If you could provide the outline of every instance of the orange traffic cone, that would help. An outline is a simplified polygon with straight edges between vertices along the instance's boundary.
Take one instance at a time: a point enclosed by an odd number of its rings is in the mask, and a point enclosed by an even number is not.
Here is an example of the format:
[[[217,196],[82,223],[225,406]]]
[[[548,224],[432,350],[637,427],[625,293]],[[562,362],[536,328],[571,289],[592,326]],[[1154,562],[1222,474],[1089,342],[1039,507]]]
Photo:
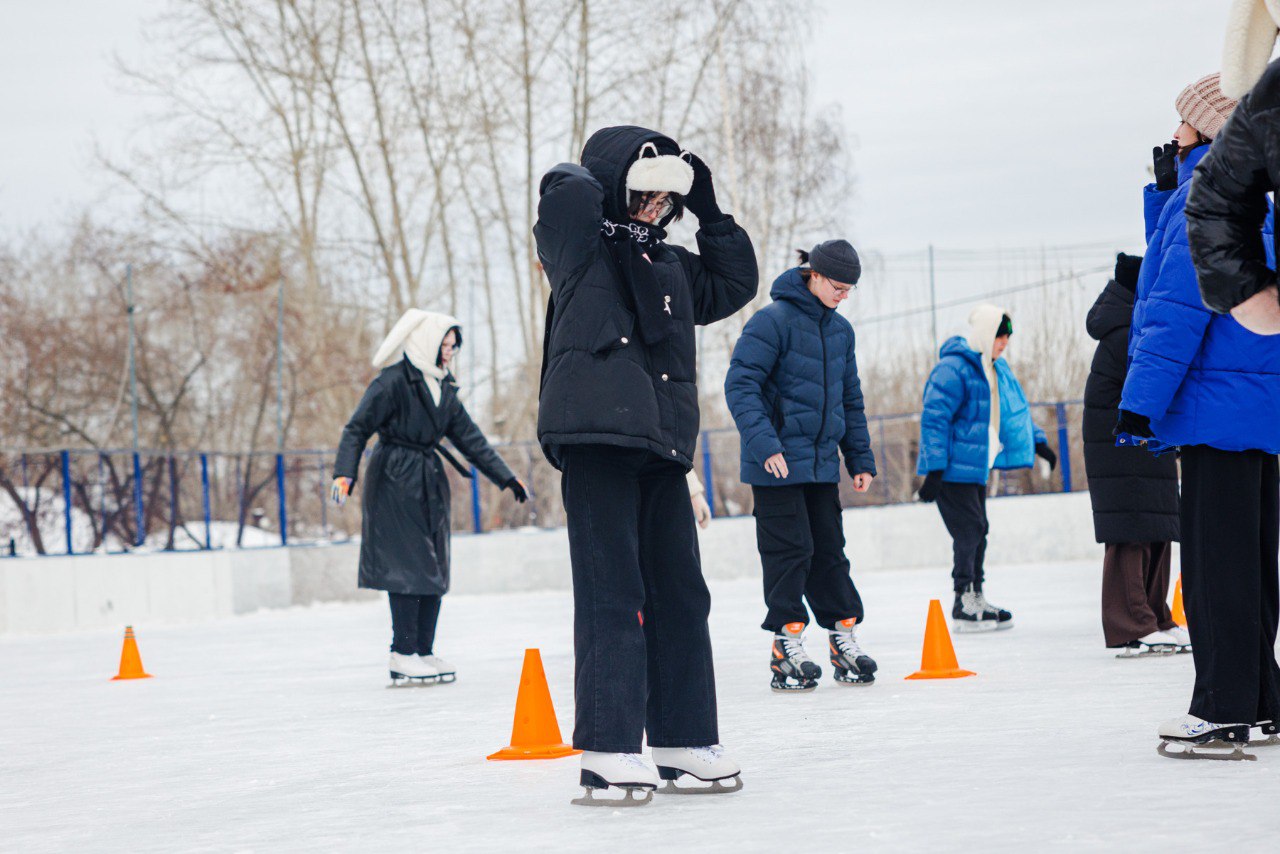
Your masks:
[[[133,630],[131,626],[126,626],[118,674],[111,681],[134,679],[152,678],[150,674],[144,672]]]
[[[959,668],[957,659],[939,600],[935,599],[930,601],[922,652],[921,669],[905,678],[910,679],[924,679],[957,678],[977,675],[976,673]]]
[[[1188,625],[1183,602],[1182,583],[1180,575],[1176,582],[1171,609],[1173,621],[1178,625],[1184,628]]]
[[[526,649],[518,693],[510,746],[486,757],[490,760],[552,759],[582,753],[563,743],[538,649]]]

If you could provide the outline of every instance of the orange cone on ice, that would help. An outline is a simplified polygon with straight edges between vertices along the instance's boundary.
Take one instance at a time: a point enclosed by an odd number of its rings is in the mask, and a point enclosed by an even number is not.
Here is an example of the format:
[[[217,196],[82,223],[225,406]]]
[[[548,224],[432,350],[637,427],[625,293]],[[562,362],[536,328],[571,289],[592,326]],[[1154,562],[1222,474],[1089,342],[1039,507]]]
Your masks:
[[[526,649],[518,692],[510,746],[486,757],[490,760],[513,760],[552,759],[582,753],[563,742],[538,649]]]
[[[1175,623],[1181,627],[1187,628],[1187,620],[1183,603],[1182,584],[1181,577],[1179,576],[1176,582],[1172,604],[1171,608],[1172,618]]]
[[[132,626],[126,626],[118,674],[111,681],[135,679],[152,678],[150,674],[144,671]]]
[[[977,675],[973,671],[960,669],[941,605],[940,600],[935,599],[930,601],[922,653],[921,669],[905,678],[910,679],[934,679],[967,677]]]

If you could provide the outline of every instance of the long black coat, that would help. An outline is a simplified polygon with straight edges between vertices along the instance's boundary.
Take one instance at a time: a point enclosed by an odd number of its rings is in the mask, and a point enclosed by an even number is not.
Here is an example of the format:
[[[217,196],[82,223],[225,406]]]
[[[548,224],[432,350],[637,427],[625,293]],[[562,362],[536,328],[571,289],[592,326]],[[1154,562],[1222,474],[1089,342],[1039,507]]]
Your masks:
[[[1176,462],[1172,453],[1157,457],[1140,447],[1116,447],[1113,434],[1127,368],[1127,347],[1135,293],[1110,280],[1087,316],[1087,331],[1098,343],[1085,387],[1083,429],[1085,463],[1093,511],[1096,541],[1104,543],[1177,541],[1179,537],[1179,504]]]
[[[505,485],[514,474],[489,444],[460,401],[451,375],[441,382],[440,404],[436,405],[421,373],[406,359],[384,369],[372,382],[342,433],[333,475],[357,479],[359,462],[371,434],[378,433],[380,439],[369,456],[362,496],[363,521],[358,586],[402,594],[425,595],[447,593],[450,580],[450,490],[436,446],[446,437],[477,469],[498,485]]]
[[[708,324],[732,315],[751,301],[758,288],[758,267],[750,237],[729,217],[701,225],[696,237],[700,255],[664,242],[647,248],[658,285],[669,296],[674,332],[651,347],[642,341],[615,262],[602,235],[602,217],[626,225],[626,172],[644,142],[653,141],[664,152],[679,150],[671,139],[645,128],[622,126],[596,132],[583,149],[583,166],[564,162],[550,170],[542,179],[535,235],[539,257],[552,287],[552,312],[546,339],[538,421],[538,436],[549,461],[559,468],[559,447],[570,444],[599,444],[646,449],[690,468],[700,423],[696,379],[695,324]]]

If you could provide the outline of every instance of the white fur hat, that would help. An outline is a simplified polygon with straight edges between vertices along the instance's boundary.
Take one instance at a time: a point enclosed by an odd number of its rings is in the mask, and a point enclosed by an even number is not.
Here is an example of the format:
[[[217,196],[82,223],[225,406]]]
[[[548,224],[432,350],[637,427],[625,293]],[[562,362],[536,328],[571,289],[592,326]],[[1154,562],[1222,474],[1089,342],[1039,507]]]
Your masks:
[[[1269,62],[1280,28],[1280,0],[1234,0],[1228,16],[1220,85],[1221,91],[1230,98],[1237,99],[1249,91],[1261,76]]]
[[[627,190],[643,192],[668,192],[687,195],[692,185],[694,176],[692,166],[683,156],[659,154],[656,145],[650,141],[641,146],[638,158],[628,169],[626,180]]]

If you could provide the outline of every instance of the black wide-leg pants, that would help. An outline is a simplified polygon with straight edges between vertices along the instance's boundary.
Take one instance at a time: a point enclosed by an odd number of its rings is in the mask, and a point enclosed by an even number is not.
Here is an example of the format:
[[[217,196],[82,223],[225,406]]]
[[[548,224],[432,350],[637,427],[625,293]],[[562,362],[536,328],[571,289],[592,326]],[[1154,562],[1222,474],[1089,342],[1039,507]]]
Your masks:
[[[942,481],[936,499],[940,514],[953,541],[953,590],[961,593],[971,584],[980,591],[984,580],[984,565],[989,525],[986,509],[987,484],[958,483]]]
[[[393,640],[390,651],[400,654],[428,656],[432,654],[441,601],[441,595],[414,595],[387,593],[392,617]]]
[[[1274,656],[1279,612],[1277,554],[1280,543],[1280,473],[1275,456],[1256,451],[1228,452],[1204,446],[1182,447],[1182,569],[1184,602],[1192,643],[1196,677],[1189,713],[1215,723],[1253,723],[1280,718],[1280,668]]]
[[[645,733],[651,747],[705,746],[718,743],[716,696],[708,623],[710,595],[703,577],[685,469],[646,450],[597,445],[573,445],[562,447],[562,492],[566,511],[574,591],[575,689],[574,747],[588,751],[639,753]]]

